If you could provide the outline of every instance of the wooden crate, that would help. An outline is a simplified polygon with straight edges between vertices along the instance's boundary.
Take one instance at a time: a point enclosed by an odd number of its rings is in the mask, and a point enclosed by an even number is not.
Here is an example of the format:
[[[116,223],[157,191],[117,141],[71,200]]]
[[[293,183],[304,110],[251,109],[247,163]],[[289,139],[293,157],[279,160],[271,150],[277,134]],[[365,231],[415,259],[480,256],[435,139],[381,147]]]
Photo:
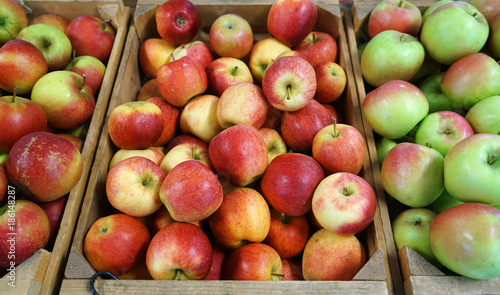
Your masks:
[[[95,287],[100,294],[117,294],[125,292],[182,294],[180,293],[237,294],[255,294],[272,292],[302,294],[334,293],[343,294],[394,294],[394,289],[382,227],[382,219],[378,208],[374,220],[360,237],[367,250],[368,262],[352,281],[339,281],[317,282],[300,281],[266,282],[242,281],[164,281],[142,280],[95,280]],[[105,123],[89,182],[89,186],[83,202],[80,218],[75,233],[61,289],[61,294],[89,293],[89,279],[96,273],[86,259],[83,250],[83,240],[90,226],[99,218],[109,214],[112,209],[105,195],[105,184],[110,159],[117,150],[110,138]],[[138,59],[138,52],[141,42],[150,37],[158,37],[154,17],[157,9],[164,1],[150,1],[139,1],[135,9],[134,22],[130,27],[117,79],[113,92],[107,116],[116,105],[135,100],[145,78],[141,71]],[[316,29],[328,32],[338,40],[339,52],[339,63],[346,72],[349,83],[338,105],[344,112],[345,121],[362,131],[362,126],[353,74],[341,12],[337,1],[317,1],[319,11]],[[207,33],[212,22],[219,16],[226,13],[237,13],[249,21],[255,31],[265,29],[266,20],[271,4],[275,1],[267,0],[239,1],[238,3],[221,0],[212,1],[192,0],[202,16],[202,30],[195,39],[206,40]],[[373,180],[368,154],[360,175],[373,184]],[[258,39],[269,35],[265,33],[254,36]]]
[[[122,0],[105,0],[95,1],[91,0],[75,1],[57,0],[53,1],[37,0],[24,0],[24,4],[32,10],[28,16],[29,20],[41,14],[50,13],[59,15],[70,21],[83,14],[96,15],[110,20],[116,32],[115,41],[109,58],[106,64],[106,70],[99,93],[95,98],[96,100],[95,110],[90,122],[84,143],[81,152],[83,160],[83,172],[79,181],[69,194],[57,236],[51,251],[41,250],[27,260],[16,267],[16,294],[53,294],[58,292],[69,251],[69,247],[72,239],[84,194],[86,189],[89,176],[105,116],[121,57],[130,18],[130,9],[123,5]],[[8,280],[4,277],[0,281],[0,294],[13,294],[13,289],[6,284]]]
[[[397,253],[403,281],[404,294],[500,294],[500,278],[488,280],[477,280],[455,275],[447,275],[431,264],[411,248],[406,246],[397,251],[393,237],[391,222],[402,209],[391,205],[390,195],[386,200],[385,193],[380,178],[380,166],[377,158],[374,133],[368,123],[362,117],[364,131],[368,139],[369,156],[371,160],[372,172],[380,202],[390,203],[379,208],[390,210],[381,214],[383,223],[384,232],[389,253]],[[367,93],[373,88],[365,84],[361,72],[357,46],[369,40],[366,28],[368,19],[371,11],[379,1],[372,1],[354,0],[350,10],[346,11],[344,18],[357,90],[357,95],[361,106]],[[417,5],[422,12],[438,0],[412,0],[411,2]]]

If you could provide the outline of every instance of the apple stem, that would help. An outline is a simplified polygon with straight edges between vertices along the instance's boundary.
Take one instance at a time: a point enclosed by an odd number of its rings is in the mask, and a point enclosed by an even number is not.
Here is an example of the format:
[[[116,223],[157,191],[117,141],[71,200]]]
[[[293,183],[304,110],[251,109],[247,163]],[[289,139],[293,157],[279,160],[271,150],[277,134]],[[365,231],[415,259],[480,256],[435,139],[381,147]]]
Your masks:
[[[288,224],[289,222],[289,218],[290,220],[289,216],[284,213],[280,213],[280,222],[284,224]]]
[[[337,119],[335,118],[333,118],[333,125],[332,123],[333,127],[333,132],[335,137],[336,137],[338,136],[336,126],[337,128],[336,124],[337,126]]]
[[[498,159],[499,161],[499,155],[497,153],[493,153],[488,159],[488,161],[487,161],[490,166],[494,164],[495,164],[495,161],[496,163]]]
[[[170,59],[171,61],[175,61],[175,58],[173,53],[170,54]]]
[[[419,219],[415,221],[414,224],[415,225],[421,225],[422,223],[423,222]]]
[[[235,66],[232,71],[231,74],[231,75],[235,76],[238,70],[238,66]]]
[[[177,268],[175,276],[175,280],[179,281],[182,280],[182,270],[178,269]]]
[[[152,181],[152,177],[149,177],[149,178],[142,181],[142,185],[145,186]]]
[[[426,147],[431,148],[431,144],[428,142],[426,142],[425,145]]]
[[[403,7],[403,1],[398,1],[398,7]]]
[[[199,147],[195,144],[194,143],[192,153],[192,157],[193,159],[197,159],[196,155],[197,147]]]
[[[285,278],[285,275],[283,274],[270,273],[272,274],[270,275],[279,276],[283,278]]]
[[[105,30],[107,26],[107,25],[111,23],[111,19],[108,19],[104,21],[102,26],[102,30]]]
[[[81,88],[80,86],[80,90],[83,89],[84,86],[86,81],[86,74],[83,74],[82,76],[83,78],[83,82]]]
[[[19,87],[17,86],[16,85],[13,93],[13,99],[14,101],[17,94]]]
[[[74,60],[76,57],[76,50],[73,50],[72,53],[72,59]]]
[[[291,99],[291,87],[292,89],[291,85],[287,85],[286,95],[286,99],[289,100]]]
[[[313,43],[317,42],[317,37],[316,33],[313,33],[312,35],[312,39]]]

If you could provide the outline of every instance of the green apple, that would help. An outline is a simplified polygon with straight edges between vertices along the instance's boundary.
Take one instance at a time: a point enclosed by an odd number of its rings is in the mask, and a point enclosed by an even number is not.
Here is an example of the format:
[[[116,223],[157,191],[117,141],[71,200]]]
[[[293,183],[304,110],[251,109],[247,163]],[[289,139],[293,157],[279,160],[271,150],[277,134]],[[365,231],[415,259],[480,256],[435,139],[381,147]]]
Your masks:
[[[400,138],[406,135],[428,114],[429,108],[429,104],[423,92],[417,87],[411,83],[399,80],[392,80],[378,87],[367,94],[363,102],[362,109],[364,115],[367,121],[375,132],[384,137],[391,139],[395,139]]]
[[[81,125],[91,117],[94,111],[95,105],[94,95],[89,86],[85,83],[85,79],[78,74],[70,71],[62,70],[47,73],[38,80],[33,87],[31,94],[31,99],[42,106],[47,116],[47,120],[49,125],[55,128],[62,129],[71,129]]]
[[[496,95],[484,99],[476,103],[466,114],[465,119],[469,122],[473,129],[475,133],[483,133],[500,134],[500,118],[499,114],[500,110],[500,96]]]
[[[455,206],[442,212],[435,217],[432,222],[429,231],[429,238],[431,249],[437,259],[443,266],[456,273],[463,276],[475,279],[485,279],[498,278],[500,275],[500,210],[486,204],[476,203],[468,203]]]
[[[53,26],[45,24],[32,24],[20,31],[16,38],[27,41],[35,45],[43,54],[47,62],[48,67],[48,71],[55,71],[64,69],[70,61],[72,56],[72,45],[69,39],[65,33]]]
[[[445,158],[444,163],[444,183],[446,188],[451,195],[463,202],[477,202],[489,204],[495,206],[500,205],[500,135],[483,133],[485,134],[476,134],[461,141],[451,148]]]
[[[438,151],[444,156],[446,155],[450,148],[463,139],[473,135],[474,133],[473,129],[465,118],[459,114],[451,111],[439,111],[428,115],[419,123],[416,133],[415,138],[416,143],[430,147]]]
[[[425,51],[423,46],[418,39],[408,34],[399,32],[392,30],[386,30],[378,34],[370,40],[363,51],[361,59],[361,72],[366,82],[372,86],[377,87],[391,80],[401,80],[408,81],[418,72],[425,58]]]
[[[441,213],[445,210],[460,204],[464,204],[465,203],[461,201],[452,196],[449,192],[445,189],[439,197],[433,202],[426,207],[426,208],[431,210],[437,214]]]
[[[414,207],[425,207],[437,199],[444,189],[444,177],[443,172],[444,158],[440,153],[433,149],[419,144],[403,142],[392,148],[387,154],[381,167],[381,172],[380,177],[384,190],[391,196],[407,206]]]
[[[394,140],[383,137],[380,137],[376,142],[377,157],[379,165],[381,166],[385,157],[390,150],[399,143]]]
[[[427,8],[422,15],[422,25],[430,14],[439,7],[445,4],[456,1],[457,0],[442,0],[438,1]]]
[[[424,93],[429,103],[429,113],[433,113],[437,111],[452,110],[451,104],[446,95],[442,92],[440,84],[445,72],[438,72],[440,73],[431,74],[424,79],[419,85],[419,89]]]
[[[425,208],[411,208],[402,212],[393,220],[392,225],[394,240],[398,251],[405,245],[409,246],[428,261],[434,265],[440,265],[432,252],[430,247],[429,236],[429,230],[432,220],[436,217],[437,213]]]
[[[437,8],[431,13],[427,17],[421,28],[420,40],[425,48],[434,60],[445,65],[450,65],[454,62],[463,57],[470,54],[479,52],[485,44],[488,38],[489,32],[489,27],[486,19],[475,7],[466,2],[459,1],[444,4]]]
[[[500,10],[498,10],[498,13],[494,16],[490,22],[490,34],[487,43],[488,48],[492,56],[499,60],[500,56]]]
[[[500,94],[500,64],[493,58],[483,53],[475,53],[464,57],[453,63],[447,70],[441,81],[441,89],[450,101],[453,107],[466,110],[470,109],[473,105],[482,99]]]

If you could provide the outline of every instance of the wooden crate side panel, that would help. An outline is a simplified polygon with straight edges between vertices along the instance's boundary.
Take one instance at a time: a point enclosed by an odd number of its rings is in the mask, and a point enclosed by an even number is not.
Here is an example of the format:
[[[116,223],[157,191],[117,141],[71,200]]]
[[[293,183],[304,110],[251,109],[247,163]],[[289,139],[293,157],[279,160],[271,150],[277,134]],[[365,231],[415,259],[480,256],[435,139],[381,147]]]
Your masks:
[[[143,281],[109,280],[96,280],[95,285],[96,291],[101,294],[163,294],[167,293],[171,295],[198,294],[205,294],[209,295],[218,294],[246,294],[250,295],[259,294],[293,294],[337,294],[341,295],[364,294],[388,294],[384,281],[335,281],[331,282],[323,281],[287,281],[282,283],[267,281],[258,282],[254,281],[156,281],[145,280]],[[89,294],[88,280],[64,280],[61,294]]]

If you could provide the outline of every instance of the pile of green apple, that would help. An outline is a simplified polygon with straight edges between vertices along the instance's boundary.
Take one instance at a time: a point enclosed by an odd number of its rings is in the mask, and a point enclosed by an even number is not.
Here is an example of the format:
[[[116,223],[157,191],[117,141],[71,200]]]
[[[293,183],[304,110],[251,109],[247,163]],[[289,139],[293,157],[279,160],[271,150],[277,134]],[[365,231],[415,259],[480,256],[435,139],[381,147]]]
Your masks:
[[[29,17],[20,2],[13,0],[0,0],[0,258],[0,274],[24,261],[41,248],[51,249],[56,237],[68,194],[80,180],[83,171],[82,146],[85,139],[85,131],[95,108],[95,99],[100,89],[115,36],[113,27],[99,17],[84,15],[69,21],[55,14],[44,14]]]
[[[155,17],[159,38],[148,38],[141,43],[137,56],[145,81],[135,100],[118,105],[110,113],[107,130],[115,149],[106,179],[106,196],[116,213],[99,218],[87,232],[84,242],[84,254],[96,271],[109,271],[122,278],[149,278],[165,280],[203,279],[208,280],[351,280],[366,262],[365,246],[357,237],[373,220],[376,210],[376,197],[370,184],[359,175],[365,158],[364,136],[353,126],[335,122],[341,119],[333,104],[342,96],[346,83],[345,71],[337,63],[337,41],[329,34],[314,30],[318,13],[316,4],[309,0],[292,1],[278,0],[271,4],[266,24],[270,35],[255,42],[252,28],[247,20],[237,14],[222,14],[211,24],[208,41],[193,40],[199,31],[202,17],[193,3],[185,0],[169,0],[158,6]]]
[[[412,3],[404,0],[386,0],[378,3],[369,16],[366,29],[368,41],[359,47],[361,73],[369,90],[363,102],[363,114],[377,136],[377,153],[381,167],[381,183],[394,204],[392,227],[397,248],[407,244],[436,266],[444,266],[456,274],[478,279],[487,279],[500,276],[500,67],[498,60],[500,56],[500,1],[472,0],[468,2],[443,0],[421,10]]]

